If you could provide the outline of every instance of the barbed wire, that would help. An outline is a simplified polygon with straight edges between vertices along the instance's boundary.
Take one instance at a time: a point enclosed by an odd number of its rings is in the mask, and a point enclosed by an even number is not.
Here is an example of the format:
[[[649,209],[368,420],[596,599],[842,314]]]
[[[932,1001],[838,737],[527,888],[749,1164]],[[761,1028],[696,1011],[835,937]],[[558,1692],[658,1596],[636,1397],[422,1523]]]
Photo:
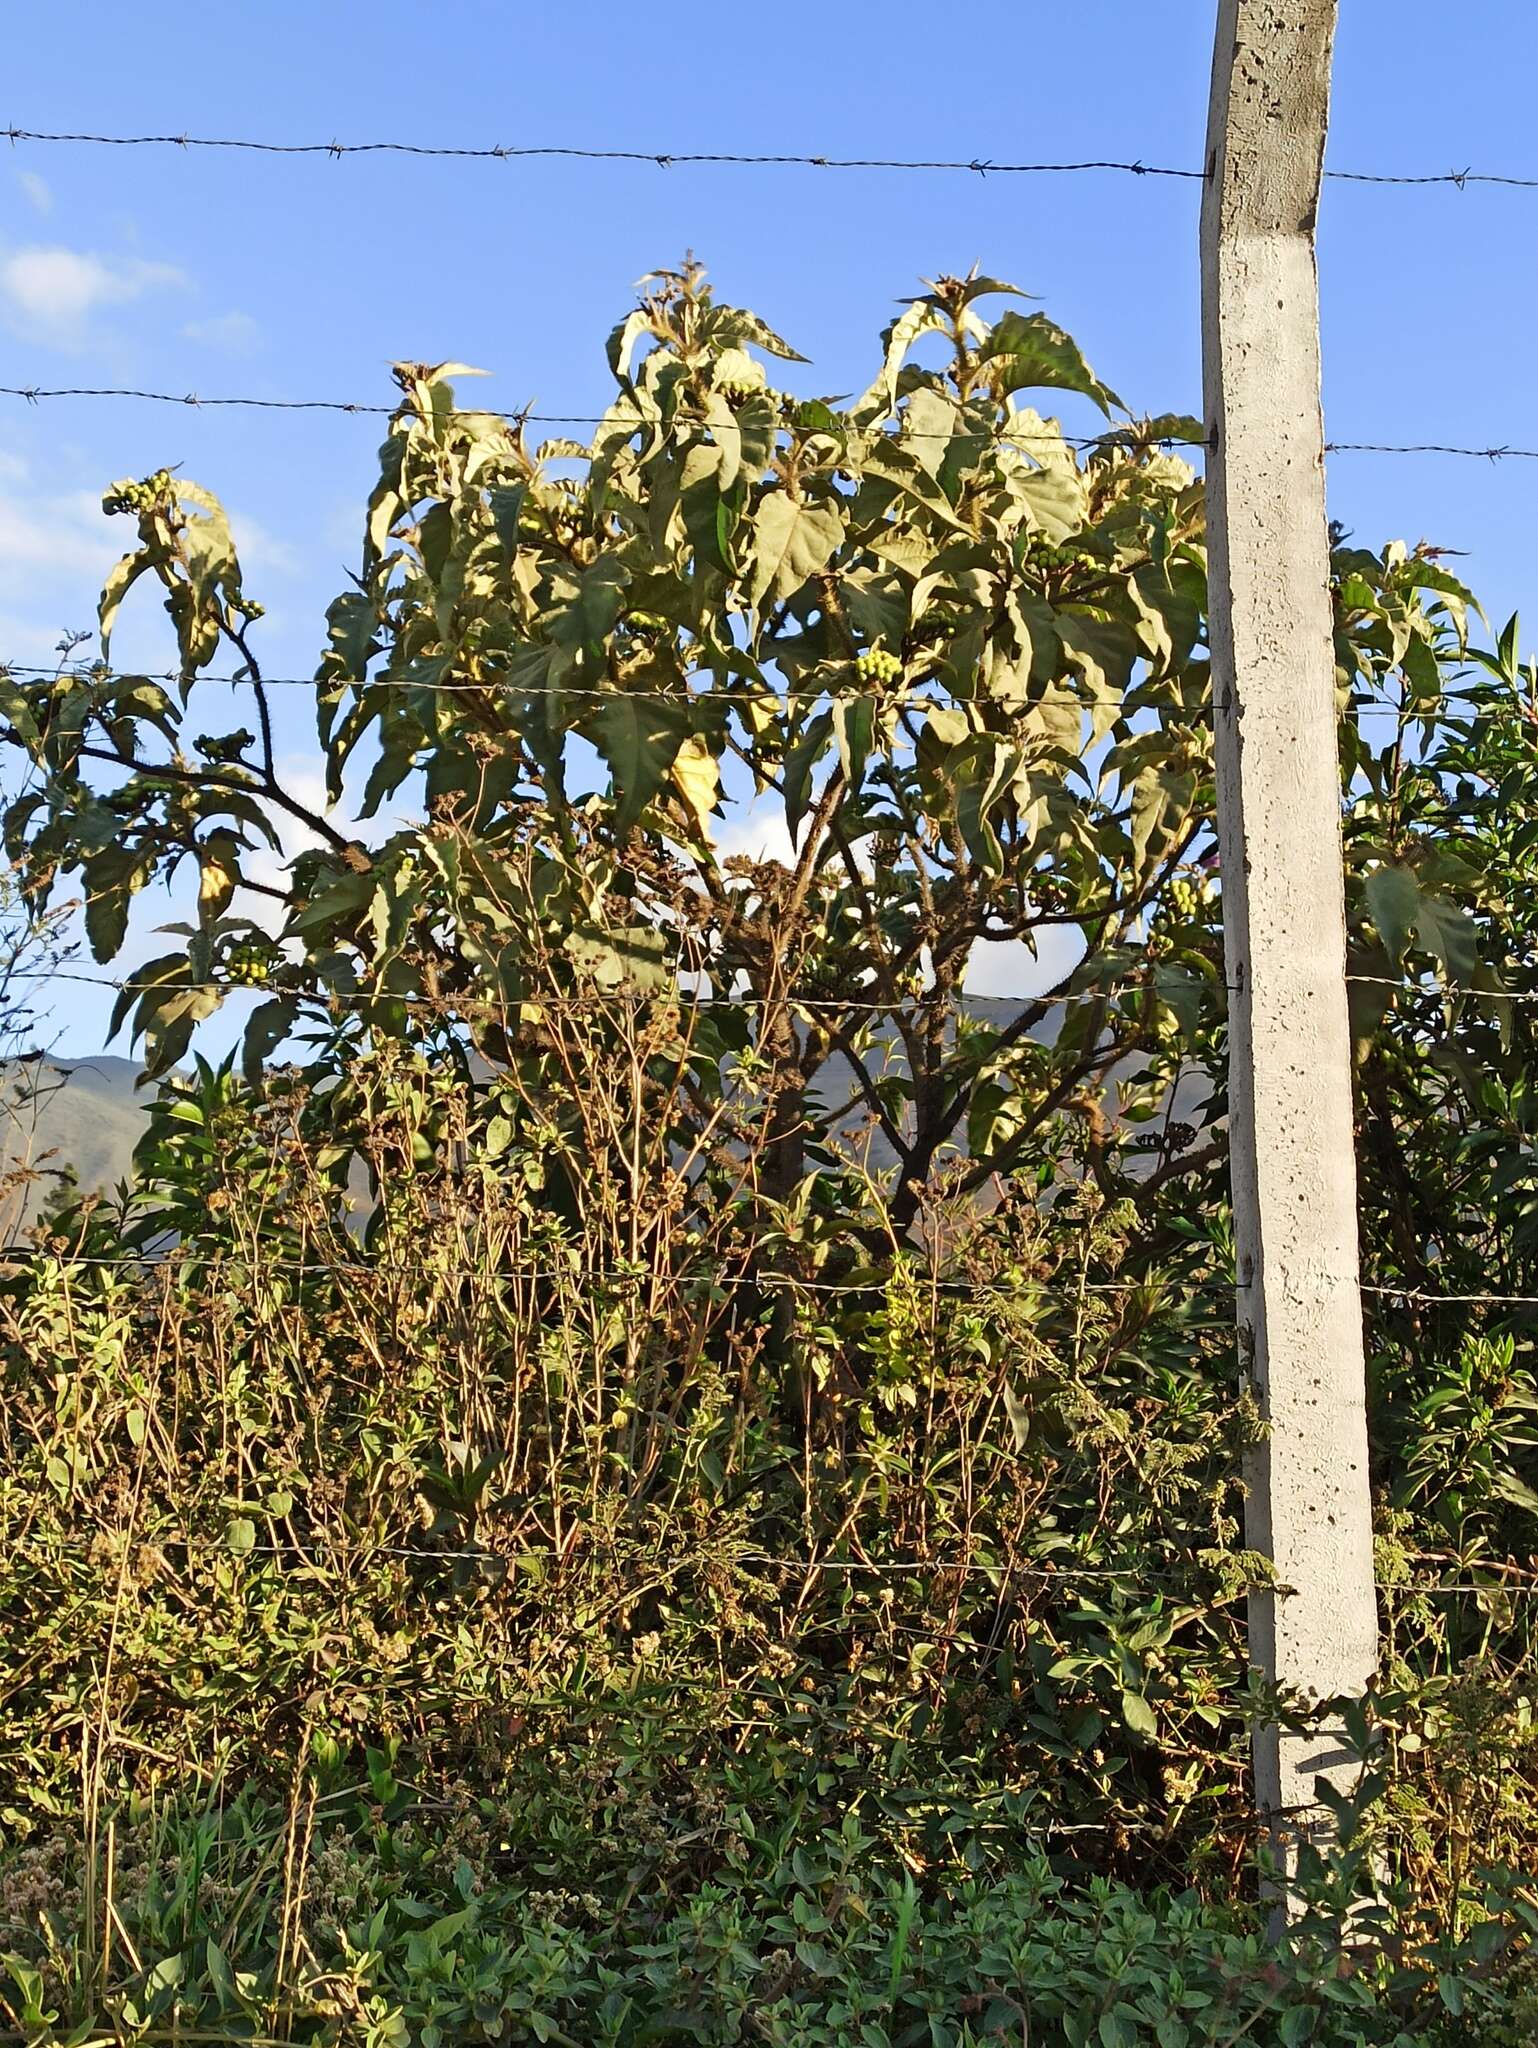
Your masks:
[[[627,1004],[706,1008],[750,1008],[781,1004],[794,1009],[888,1015],[924,1007],[927,991],[878,1000],[779,992],[715,993],[674,984],[666,988],[538,992],[498,997],[364,989],[302,989],[269,977],[250,980],[139,980],[84,974],[71,969],[14,969],[7,978],[13,981],[70,982],[122,993],[267,993],[323,1004],[336,1002],[389,1003],[453,1013],[485,1010],[500,1015],[520,1007],[578,1011]],[[1015,1004],[1024,1009],[1043,1003],[1051,1006],[1162,992],[1155,973],[1133,980],[1071,988],[998,993],[961,991],[946,1000]],[[1451,982],[1417,984],[1405,978],[1347,972],[1342,979],[1349,985],[1388,987],[1419,997],[1469,996],[1496,1003],[1538,1003],[1538,990],[1509,991]],[[1242,993],[1237,986],[1215,978],[1200,984],[1213,992]]]
[[[485,1547],[436,1547],[335,1539],[253,1543],[235,1550],[227,1536],[151,1535],[137,1537],[106,1531],[123,1549],[211,1552],[237,1557],[264,1556],[378,1556],[445,1563],[468,1562],[497,1565],[594,1563],[604,1559],[677,1574],[699,1564],[730,1564],[754,1569],[851,1576],[896,1577],[926,1575],[1019,1577],[1047,1581],[1095,1581],[1181,1585],[1188,1582],[1179,1572],[1144,1572],[1137,1569],[934,1558],[894,1561],[826,1559],[765,1551],[716,1551],[702,1541],[683,1557],[635,1549],[626,1553],[616,1542],[594,1542],[596,1532],[586,1531],[568,1547],[521,1548],[504,1552]],[[247,1519],[273,1519],[257,1500],[240,1503]],[[33,1554],[58,1555],[62,1546],[34,1543]]]
[[[11,981],[70,982],[125,993],[271,993],[324,1004],[333,1002],[392,1003],[450,1013],[488,1012],[499,1017],[521,1007],[580,1011],[617,1005],[665,1005],[684,1008],[751,1008],[780,1004],[793,1009],[885,1015],[923,1006],[923,993],[880,1001],[814,995],[697,992],[676,984],[660,990],[626,989],[536,993],[498,998],[358,989],[301,990],[271,978],[225,982],[210,979],[182,981],[136,980],[84,974],[74,970],[15,969],[5,977]],[[1041,1004],[1102,1001],[1114,996],[1156,992],[1154,982],[1146,980],[1102,986],[971,998],[996,1003],[1018,1003],[1022,1009]]]
[[[1424,1305],[1495,1305],[1533,1307],[1538,1308],[1538,1295],[1494,1292],[1446,1293],[1387,1283],[1361,1283],[1360,1291],[1365,1294]],[[1534,1171],[1538,1174],[1538,1161],[1534,1162]]]
[[[1012,1296],[1040,1292],[1064,1299],[1161,1291],[1164,1284],[1154,1278],[1117,1281],[1046,1280],[1013,1274],[995,1284],[970,1278],[946,1279],[898,1262],[886,1273],[861,1280],[829,1281],[782,1272],[724,1273],[708,1270],[674,1272],[519,1259],[488,1267],[419,1263],[413,1265],[399,1244],[390,1244],[387,1261],[298,1259],[275,1255],[254,1258],[182,1241],[135,1254],[89,1254],[37,1245],[0,1248],[0,1266],[33,1261],[99,1270],[150,1269],[169,1274],[189,1265],[247,1269],[255,1276],[278,1271],[301,1277],[331,1276],[500,1281],[518,1278],[562,1279],[582,1285],[666,1283],[690,1287],[703,1283],[718,1289],[786,1289],[826,1297],[869,1296],[900,1276],[914,1283],[918,1291],[977,1300],[1006,1287]],[[1168,1291],[1182,1298],[1228,1298],[1250,1283],[1185,1281]]]
[[[400,1245],[391,1242],[382,1260],[289,1258],[281,1255],[248,1256],[223,1248],[179,1240],[132,1254],[92,1254],[46,1244],[0,1246],[0,1268],[34,1261],[95,1270],[154,1270],[171,1273],[184,1266],[247,1269],[256,1277],[274,1271],[298,1276],[409,1277],[450,1281],[554,1278],[578,1283],[698,1285],[724,1289],[784,1288],[827,1297],[867,1296],[883,1289],[899,1276],[914,1283],[918,1291],[985,1300],[990,1291],[1006,1287],[1013,1295],[1041,1293],[1069,1301],[1084,1296],[1122,1297],[1131,1294],[1165,1294],[1166,1300],[1227,1299],[1250,1291],[1255,1283],[1236,1277],[1208,1280],[1183,1279],[1170,1287],[1156,1277],[1093,1281],[1013,1274],[997,1282],[937,1276],[903,1263],[863,1279],[831,1281],[779,1272],[725,1274],[711,1271],[662,1271],[653,1268],[593,1266],[555,1260],[518,1259],[491,1267],[422,1262],[412,1266]],[[1492,1292],[1443,1292],[1393,1283],[1349,1280],[1364,1295],[1430,1306],[1479,1305],[1538,1308],[1538,1294]],[[1186,1323],[1187,1328],[1210,1328],[1211,1324]]]
[[[199,672],[189,678],[173,670],[120,669],[98,664],[72,669],[63,663],[27,663],[0,658],[0,676],[31,677],[43,681],[76,677],[95,682],[151,682],[177,688],[190,681],[220,686],[321,691],[430,692],[436,695],[496,696],[566,699],[611,703],[640,700],[704,706],[716,698],[724,706],[814,704],[883,700],[883,691],[871,685],[853,690],[712,686],[707,690],[690,690],[687,677],[675,688],[585,684],[524,683],[504,673],[477,681],[403,676],[303,676]],[[1064,678],[1072,694],[1052,700],[1032,699],[1012,708],[1018,711],[1122,709],[1132,716],[1154,711],[1207,723],[1214,709],[1211,699],[1169,703],[1156,694],[1164,685],[1157,679],[1134,682],[1120,695],[1083,694]],[[1510,706],[1512,700],[1491,693],[1484,697],[1444,696],[1437,706],[1416,707],[1389,702],[1355,702],[1339,708],[1337,716],[1355,720],[1381,718],[1422,726],[1462,727],[1481,712]],[[919,693],[931,686],[943,690],[947,703],[966,703],[936,675],[922,675],[910,687],[914,694],[884,700],[889,708],[922,712],[930,701]],[[121,764],[153,775],[156,763],[125,761]]]
[[[1434,443],[1392,443],[1357,441],[1326,441],[1325,453],[1374,453],[1404,455],[1439,455],[1474,458],[1495,462],[1505,459],[1538,460],[1538,448],[1506,445],[1492,446],[1457,445]]]
[[[265,398],[246,395],[207,396],[131,387],[0,386],[0,396],[11,396],[33,404],[50,399],[99,399],[132,400],[200,409],[239,408],[296,412],[328,412],[366,416],[395,416],[402,405],[320,399]],[[1497,462],[1505,459],[1538,460],[1538,446],[1326,440],[1325,454],[1443,455]],[[1095,435],[1008,434],[1017,443],[1092,450],[1125,445],[1125,435],[1136,432],[1136,422]],[[534,410],[503,415],[509,422],[528,421],[551,425],[602,425],[610,415],[547,413]],[[1162,448],[1210,449],[1210,439],[1160,435],[1151,437],[1146,445]],[[903,437],[951,441],[970,438],[965,430],[924,430],[903,428]],[[453,407],[438,417],[485,417],[496,408]],[[650,423],[638,421],[632,432],[642,433]]]
[[[245,408],[280,411],[313,411],[393,417],[407,410],[400,400],[392,405],[349,401],[273,399],[242,395],[209,397],[128,387],[53,387],[0,385],[0,396],[13,396],[32,403],[55,398],[128,399],[195,408]],[[1136,443],[1136,421],[1095,434],[1078,436],[1055,432],[1019,432],[1010,426],[1008,414],[998,424],[1000,438],[1014,445],[1064,447],[1087,451],[1125,445],[1130,434]],[[497,416],[509,427],[530,421],[545,425],[599,426],[609,422],[609,414],[566,414],[516,409],[500,414],[491,407],[449,407],[434,418],[482,418]],[[881,437],[894,440],[962,441],[979,438],[983,430],[960,427],[948,430],[911,428],[899,414],[901,433]],[[1143,445],[1161,448],[1207,446],[1207,441],[1172,435],[1149,436]],[[809,432],[875,433],[876,425],[862,428],[836,414],[834,429],[807,428]],[[637,420],[630,432],[637,435],[662,422]],[[713,424],[707,419],[690,417],[684,423],[708,429]],[[796,422],[783,421],[782,430],[788,431]]]
[[[1466,168],[1431,174],[1390,174],[1326,169],[1323,174],[1326,180],[1377,185],[1408,187],[1450,185],[1461,190],[1470,185],[1482,185],[1523,189],[1538,189],[1538,177],[1480,172]]]
[[[190,680],[221,685],[332,690],[431,691],[435,694],[567,698],[615,703],[632,700],[706,704],[715,696],[723,705],[759,703],[830,703],[879,699],[883,693],[876,685],[843,691],[832,688],[776,690],[767,686],[725,687],[714,685],[710,691],[689,690],[686,681],[676,688],[583,684],[524,683],[504,674],[478,681],[396,677],[315,677],[200,673]],[[145,672],[94,666],[84,671],[63,669],[58,665],[0,661],[0,674],[25,675],[45,680],[73,673],[104,682],[154,682],[179,687],[185,678],[173,671]],[[1159,709],[1197,715],[1210,714],[1212,704],[1206,698],[1190,704],[1130,703],[1142,688],[1160,686],[1133,684],[1120,696],[1073,693],[1046,706],[1037,699],[1018,708],[1087,709],[1127,706],[1131,711]],[[916,696],[902,703],[890,698],[891,708],[924,709],[926,701]],[[924,676],[913,687],[943,686],[939,677]],[[135,763],[149,772],[153,764]]]
[[[388,155],[461,160],[518,161],[556,159],[645,164],[664,169],[693,166],[802,167],[826,170],[875,170],[921,172],[963,172],[978,175],[1046,175],[1101,172],[1204,182],[1204,171],[1125,160],[1034,162],[950,158],[842,157],[818,153],[626,149],[559,144],[489,145],[440,145],[391,140],[348,143],[338,141],[285,143],[257,139],[161,134],[130,135],[30,130],[12,126],[0,130],[0,139],[11,142],[135,148],[176,148],[339,160],[346,156]]]
[[[562,1280],[584,1286],[665,1284],[685,1288],[702,1285],[721,1290],[789,1290],[827,1298],[869,1297],[902,1276],[920,1292],[980,1301],[1005,1288],[1014,1296],[1038,1293],[1062,1300],[1143,1294],[1162,1295],[1161,1308],[1177,1301],[1232,1298],[1252,1290],[1255,1283],[1239,1278],[1182,1280],[1170,1286],[1156,1277],[1105,1281],[1032,1277],[1015,1273],[997,1281],[942,1277],[899,1263],[886,1272],[859,1279],[832,1281],[780,1272],[740,1273],[594,1266],[556,1260],[517,1259],[489,1267],[411,1262],[394,1242],[379,1259],[316,1259],[266,1255],[251,1257],[223,1248],[176,1240],[135,1254],[91,1254],[45,1244],[0,1246],[0,1269],[35,1262],[73,1269],[175,1272],[187,1266],[248,1270],[254,1279],[271,1272],[309,1278],[320,1276],[424,1278],[446,1281]],[[1538,1295],[1495,1292],[1442,1292],[1391,1283],[1350,1280],[1362,1295],[1429,1306],[1501,1306],[1538,1308]],[[1186,1321],[1182,1328],[1201,1330],[1230,1326],[1224,1317],[1213,1323]]]
[[[752,1570],[853,1577],[1030,1579],[1045,1585],[1089,1583],[1185,1588],[1192,1567],[1221,1572],[1224,1553],[1190,1557],[1186,1572],[979,1559],[845,1560],[763,1551],[715,1551],[700,1543],[685,1558],[637,1550],[626,1553],[615,1542],[596,1543],[589,1529],[564,1549],[552,1546],[501,1551],[487,1547],[435,1547],[397,1543],[313,1538],[234,1545],[229,1537],[167,1534],[137,1536],[105,1529],[100,1533],[119,1550],[162,1553],[169,1549],[235,1560],[265,1557],[309,1560],[336,1557],[386,1558],[442,1564],[469,1563],[512,1570],[524,1565],[629,1564],[673,1576],[699,1564],[736,1566]],[[1538,1598],[1538,1583],[1513,1585],[1475,1579],[1409,1580],[1375,1579],[1376,1591],[1399,1596],[1454,1593]],[[646,1690],[711,1691],[783,1703],[782,1696],[727,1682],[684,1678],[648,1681]],[[1244,1582],[1202,1611],[1229,1604],[1268,1584],[1263,1579]],[[513,1706],[595,1703],[588,1694],[510,1702]],[[64,1546],[35,1541],[27,1546],[34,1557],[82,1556]],[[1518,1564],[1492,1560],[1481,1569],[1526,1579],[1530,1574]],[[258,1501],[236,1503],[248,1520],[273,1519]],[[1438,1554],[1406,1553],[1407,1563]],[[812,1705],[816,1695],[801,1695]]]
[[[1415,983],[1407,978],[1348,972],[1344,978],[1350,984],[1393,988],[1413,996],[1443,998],[1468,996],[1491,1002],[1518,1004],[1538,1002],[1538,990],[1520,990],[1510,991],[1500,988],[1477,988],[1469,984],[1452,981]]]
[[[10,142],[121,148],[171,148],[338,160],[351,155],[400,155],[430,159],[511,161],[549,159],[648,164],[663,169],[692,166],[799,167],[828,170],[944,171],[981,175],[1052,175],[1101,172],[1206,183],[1209,174],[1201,169],[1124,160],[1006,161],[980,157],[960,158],[839,157],[821,153],[696,151],[609,148],[570,144],[454,145],[391,140],[345,143],[338,140],[286,143],[254,138],[196,136],[189,134],[115,134],[73,131],[36,131],[13,125],[0,130],[0,138]],[[1326,169],[1324,178],[1338,182],[1404,187],[1449,186],[1461,191],[1472,185],[1538,190],[1538,177],[1477,171],[1471,167],[1435,173],[1402,174]]]

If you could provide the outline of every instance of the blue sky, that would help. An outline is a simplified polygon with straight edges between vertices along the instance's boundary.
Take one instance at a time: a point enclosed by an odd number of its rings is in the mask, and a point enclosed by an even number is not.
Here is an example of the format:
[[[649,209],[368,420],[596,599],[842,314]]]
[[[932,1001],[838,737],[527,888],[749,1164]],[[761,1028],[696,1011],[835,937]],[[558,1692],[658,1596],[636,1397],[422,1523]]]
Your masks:
[[[390,402],[390,360],[459,358],[495,371],[477,401],[588,413],[605,402],[604,338],[643,272],[695,249],[727,298],[754,306],[813,359],[804,388],[843,392],[868,382],[878,331],[915,279],[974,261],[1038,294],[1134,408],[1200,410],[1195,183],[1098,175],[1058,178],[361,158],[333,160],[16,145],[0,158],[0,384],[98,384]],[[964,13],[902,4],[723,9],[680,0],[663,9],[397,4],[136,10],[82,0],[11,21],[3,119],[25,128],[419,141],[1038,160],[1105,155],[1184,165],[1201,163],[1214,7],[1209,0],[1088,0],[1076,8],[979,0]],[[99,579],[126,541],[96,507],[106,481],[171,463],[222,495],[234,515],[270,674],[310,672],[326,606],[352,562],[381,423],[338,416],[189,412],[126,402],[0,400],[0,656],[45,660],[61,628],[89,626]],[[1321,229],[1326,415],[1335,439],[1538,444],[1538,388],[1526,371],[1538,292],[1532,258],[1538,191],[1328,187]],[[1346,0],[1337,56],[1332,165],[1397,173],[1473,167],[1538,176],[1532,105],[1538,11],[1497,1],[1453,14],[1424,0]],[[1426,536],[1468,552],[1463,567],[1497,614],[1529,603],[1538,464],[1341,455],[1330,467],[1332,510],[1366,542]],[[168,665],[167,623],[149,598],[128,609],[113,652],[121,664]],[[77,989],[52,1010],[62,1050],[98,1050],[108,1005]],[[310,709],[298,691],[285,693],[282,742],[297,779],[310,759]]]

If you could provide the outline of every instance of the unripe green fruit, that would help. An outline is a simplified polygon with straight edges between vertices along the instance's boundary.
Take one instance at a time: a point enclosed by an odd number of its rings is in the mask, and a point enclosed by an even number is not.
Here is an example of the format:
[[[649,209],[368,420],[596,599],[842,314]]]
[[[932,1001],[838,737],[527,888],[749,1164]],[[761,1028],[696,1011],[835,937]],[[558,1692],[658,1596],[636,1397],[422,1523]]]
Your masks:
[[[241,986],[258,986],[267,980],[271,969],[272,957],[269,948],[255,942],[245,941],[233,944],[226,958],[226,970],[231,980]]]
[[[859,676],[863,681],[886,682],[894,681],[901,675],[903,664],[899,658],[879,648],[872,648],[863,651],[856,659],[856,668]]]

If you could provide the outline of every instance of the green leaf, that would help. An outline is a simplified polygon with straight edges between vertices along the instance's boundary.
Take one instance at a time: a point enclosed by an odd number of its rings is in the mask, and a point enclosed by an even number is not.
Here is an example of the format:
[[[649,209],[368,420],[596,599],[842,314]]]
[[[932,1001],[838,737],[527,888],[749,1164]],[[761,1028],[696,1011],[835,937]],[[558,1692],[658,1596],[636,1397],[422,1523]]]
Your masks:
[[[1416,926],[1420,900],[1419,884],[1412,873],[1400,867],[1382,866],[1367,877],[1364,892],[1370,916],[1395,965],[1401,964]]]
[[[1141,638],[1155,675],[1167,675],[1182,669],[1189,659],[1200,631],[1201,607],[1188,591],[1175,589],[1165,571],[1148,564],[1131,578],[1130,591],[1141,617]]]
[[[328,647],[317,676],[317,682],[334,685],[343,681],[357,681],[365,677],[368,661],[377,650],[376,634],[377,620],[373,602],[361,592],[345,592],[334,600],[326,614]]]
[[[23,741],[34,758],[38,757],[39,733],[25,694],[15,686],[8,675],[0,673],[0,717]]]
[[[784,797],[787,831],[793,844],[798,840],[801,825],[811,801],[812,780],[817,763],[825,752],[834,730],[831,712],[821,711],[812,719],[799,739],[787,750],[781,780]]]
[[[810,433],[825,434],[846,444],[850,430],[848,422],[825,401],[814,399],[797,404],[792,416],[796,426]]]
[[[718,761],[703,737],[693,734],[677,750],[669,771],[672,780],[704,839],[710,840],[709,819],[719,799],[720,770]]]
[[[856,793],[860,788],[873,737],[875,722],[875,704],[873,698],[838,696],[833,703],[833,721],[840,759],[850,793]]]
[[[1158,1734],[1158,1721],[1155,1711],[1146,1699],[1125,1689],[1120,1696],[1120,1707],[1125,1724],[1135,1734],[1151,1739]]]
[[[1087,508],[1087,492],[1080,474],[1071,467],[1052,464],[1016,474],[1010,484],[1011,492],[1024,506],[1032,522],[1054,546],[1060,544],[1084,525]]]
[[[601,555],[583,574],[576,601],[555,624],[551,635],[560,645],[574,649],[579,648],[600,657],[622,611],[625,588],[629,581],[629,567],[619,556]]]
[[[844,538],[844,520],[833,501],[809,502],[792,498],[782,489],[771,490],[761,499],[752,520],[750,603],[755,610],[762,610],[765,596],[772,590],[778,601],[790,596],[827,565]]]
[[[1470,918],[1460,905],[1423,887],[1417,875],[1404,867],[1384,865],[1370,873],[1363,888],[1369,913],[1394,965],[1402,965],[1412,937],[1441,965],[1446,980],[1454,985],[1470,982],[1478,968],[1478,934]]]
[[[1462,906],[1439,894],[1422,890],[1417,918],[1417,935],[1421,944],[1441,965],[1447,983],[1463,986],[1472,980],[1478,968],[1478,937],[1476,927]]]
[[[1082,613],[1054,612],[1053,623],[1071,669],[1080,676],[1093,696],[1120,698],[1126,690],[1138,655],[1137,643],[1130,629],[1119,621]]]
[[[971,722],[963,710],[948,705],[932,705],[927,708],[925,716],[926,729],[940,746],[948,749],[962,744],[971,736],[973,729]]]
[[[195,1026],[215,1013],[223,1001],[223,990],[205,984],[150,992],[141,997],[135,1027],[135,1037],[142,1036],[146,1042],[145,1078],[157,1079],[174,1067],[188,1047]],[[186,972],[185,959],[181,969]]]
[[[754,313],[745,309],[721,307],[715,309],[709,324],[710,340],[715,344],[753,345],[781,359],[802,363],[810,360],[795,350]]]
[[[84,923],[93,958],[102,964],[114,958],[125,939],[133,897],[148,879],[148,871],[137,850],[115,846],[84,864],[81,871],[86,897]]]
[[[1496,1473],[1492,1480],[1493,1489],[1505,1502],[1538,1516],[1538,1492],[1512,1471],[1503,1470]]]
[[[170,988],[186,978],[187,962],[185,952],[160,956],[135,968],[131,984],[119,991],[110,1019],[107,1036],[114,1037],[141,994],[159,987]]]
[[[238,2002],[233,1973],[224,1949],[210,1936],[205,1942],[205,1968],[219,2005],[224,2008],[235,2007]]]
[[[932,299],[920,299],[913,302],[884,332],[885,356],[882,371],[873,385],[865,392],[852,409],[852,416],[859,424],[870,424],[891,410],[896,403],[898,373],[910,347],[926,332],[948,333],[948,317]]]
[[[152,1997],[159,1993],[172,1990],[182,1982],[185,1970],[185,1961],[181,1953],[175,1953],[161,1958],[149,1969],[145,1981],[145,1988]]]
[[[607,343],[607,355],[611,371],[616,378],[623,381],[629,378],[631,364],[637,344],[653,332],[653,316],[644,308],[638,307],[612,330]]]
[[[999,398],[1021,389],[1042,388],[1066,389],[1089,397],[1108,418],[1112,409],[1125,410],[1118,396],[1093,373],[1074,340],[1043,313],[1021,314],[1012,310],[1003,314],[979,349],[989,367],[991,385]]]
[[[983,735],[951,765],[955,786],[958,823],[969,852],[978,865],[994,873],[1001,872],[1004,864],[1002,849],[988,818],[1013,777],[1018,754],[1005,742],[991,735]]]
[[[1158,997],[1174,1014],[1183,1032],[1192,1038],[1198,1030],[1207,986],[1201,976],[1190,969],[1168,961],[1160,961],[1155,965],[1154,984]]]
[[[713,392],[707,398],[705,410],[706,422],[720,457],[716,475],[718,489],[723,492],[730,490],[735,483],[741,470],[743,456],[742,437],[736,416],[727,400],[721,394]]]
[[[130,588],[152,564],[148,550],[139,549],[122,557],[109,574],[103,586],[99,601],[98,612],[102,659],[104,664],[110,660],[110,637],[123,600]]]
[[[602,988],[612,990],[634,989],[660,991],[670,986],[673,980],[666,934],[650,927],[639,926],[627,928],[590,928],[569,933],[563,947],[582,974]]]
[[[1031,1411],[1010,1382],[1005,1380],[1002,1387],[1003,1400],[1015,1447],[1018,1452],[1024,1452],[1029,1439],[1031,1427]]]
[[[1005,280],[978,274],[974,271],[963,281],[964,287],[961,296],[961,305],[969,307],[980,297],[1002,295],[1030,301],[1037,296]]]
[[[660,701],[655,695],[639,691],[606,696],[591,722],[597,747],[610,768],[619,800],[614,820],[616,830],[627,830],[640,816],[667,780],[688,732],[684,707]]]
[[[254,1086],[259,1084],[266,1063],[275,1049],[289,1035],[298,1012],[298,1003],[291,997],[275,997],[260,1003],[249,1020],[242,1040],[242,1067],[247,1080]]]
[[[1131,797],[1131,839],[1135,862],[1141,871],[1158,859],[1188,821],[1196,790],[1195,774],[1156,763],[1145,768],[1136,778]]]
[[[184,669],[189,672],[207,665],[219,647],[221,622],[220,602],[241,596],[241,572],[226,512],[216,496],[189,480],[178,478],[174,487],[180,523],[178,542],[187,584],[173,592],[167,606],[175,622]]]

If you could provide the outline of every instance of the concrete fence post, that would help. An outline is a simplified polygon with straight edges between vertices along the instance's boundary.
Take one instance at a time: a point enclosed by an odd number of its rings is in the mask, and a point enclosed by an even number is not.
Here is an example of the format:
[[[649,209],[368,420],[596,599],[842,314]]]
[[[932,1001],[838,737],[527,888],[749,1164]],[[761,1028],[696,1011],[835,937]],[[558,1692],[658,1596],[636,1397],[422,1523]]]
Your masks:
[[[1315,241],[1337,0],[1219,0],[1201,237],[1211,639],[1221,868],[1230,1013],[1232,1177],[1239,1269],[1239,1341],[1268,1430],[1248,1472],[1247,1543],[1273,1560],[1279,1589],[1252,1594],[1249,1621],[1252,1665],[1286,1690],[1318,1699],[1361,1694],[1378,1660],[1359,1278],[1334,676],[1325,493]],[[1303,1734],[1264,1727],[1254,1743],[1260,1814],[1288,1867],[1301,1834],[1328,1831],[1314,1781],[1346,1785],[1352,1767],[1335,1731],[1319,1716]]]

